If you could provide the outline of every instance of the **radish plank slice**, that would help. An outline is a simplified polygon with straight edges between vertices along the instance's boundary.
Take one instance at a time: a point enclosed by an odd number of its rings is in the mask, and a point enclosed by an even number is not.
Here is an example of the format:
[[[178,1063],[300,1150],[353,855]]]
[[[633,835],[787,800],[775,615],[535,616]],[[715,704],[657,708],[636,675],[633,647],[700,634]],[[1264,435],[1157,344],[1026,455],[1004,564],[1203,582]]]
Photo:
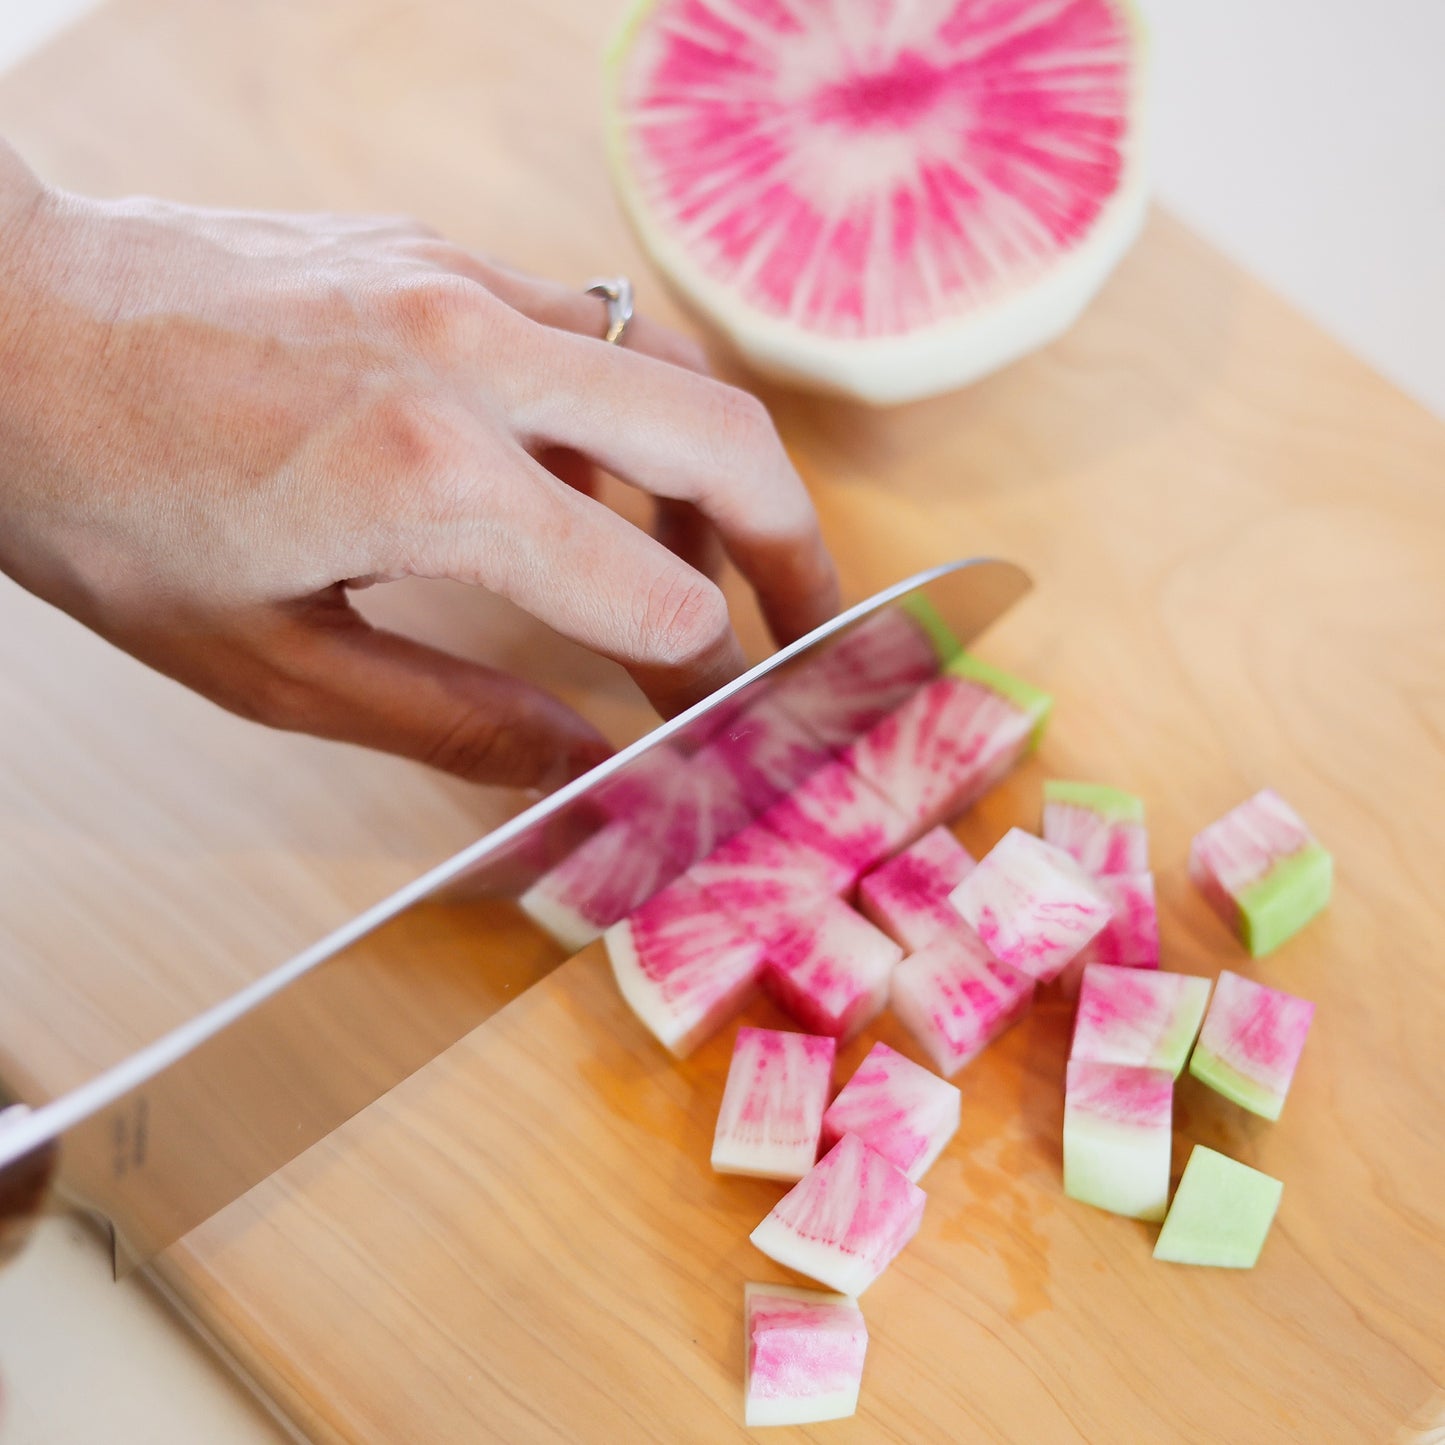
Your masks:
[[[892,1164],[853,1135],[845,1135],[777,1205],[752,1233],[751,1241],[766,1255],[783,1265],[849,1296],[860,1296],[914,1236],[922,1220],[925,1193]]]
[[[746,1283],[745,1294],[747,1339],[745,1423],[750,1427],[810,1423],[845,1418],[855,1413],[868,1342],[867,1328],[856,1302],[847,1296],[772,1284]]]
[[[627,23],[613,51],[609,90],[609,146],[615,182],[642,244],[685,297],[761,371],[880,404],[910,399],[964,384],[1050,340],[1070,324],[1117,263],[1141,225],[1146,198],[1140,142],[1144,39],[1133,10],[1118,0],[999,0],[984,4],[804,6],[747,0],[645,0]]]
[[[905,960],[893,971],[891,997],[893,1011],[944,1076],[952,1076],[1027,1011],[1036,988],[1032,977],[994,959],[970,931],[960,924]]]
[[[1181,1073],[1198,1032],[1210,992],[1209,979],[1168,972],[1146,971],[1092,964],[1084,970],[1070,1058],[1089,1061],[1168,1070],[1175,1078]]]
[[[842,753],[840,759],[908,818],[916,836],[964,811],[1010,768],[1029,747],[1035,719],[1004,696],[973,680],[947,675],[929,683]]]
[[[766,992],[804,1028],[819,1034],[848,1039],[873,1019],[888,1002],[891,972],[903,956],[903,949],[842,901],[831,898],[816,910],[802,915],[770,941],[761,981]]]
[[[1200,832],[1193,841],[1189,858],[1189,875],[1213,908],[1235,932],[1253,957],[1262,957],[1283,943],[1323,909],[1331,896],[1333,867],[1331,855],[1316,841],[1300,817],[1275,792],[1264,790]]]
[[[764,945],[741,931],[695,884],[684,876],[605,933],[604,942],[621,994],[645,1026],[676,1056],[685,1056],[739,1010],[754,988],[764,963]]]
[[[710,1164],[716,1172],[790,1181],[800,1180],[817,1159],[823,1117],[832,1085],[835,1039],[744,1026],[738,1030],[715,1133]]]
[[[850,891],[861,875],[912,838],[910,821],[841,762],[834,762],[815,773],[796,790],[765,813],[759,821],[782,838],[797,843],[830,860],[846,880],[842,891]]]
[[[1155,1246],[1154,1258],[1170,1262],[1221,1267],[1250,1268],[1256,1264],[1282,1196],[1282,1182],[1204,1146],[1194,1146]]]
[[[752,815],[760,813],[832,758],[832,753],[770,697],[752,705],[729,721],[694,757],[694,761],[718,759],[736,781],[741,797]]]
[[[840,639],[782,676],[767,698],[802,725],[824,748],[840,751],[938,674],[940,668],[958,652],[958,644],[930,604],[916,595],[861,622]]]
[[[1221,972],[1190,1063],[1190,1073],[1243,1108],[1273,1121],[1279,1118],[1313,1018],[1316,1005],[1285,992],[1274,990],[1226,970]]]
[[[915,1183],[919,1181],[957,1131],[960,1120],[960,1093],[958,1088],[881,1042],[875,1044],[823,1117],[821,1148],[828,1151],[844,1134],[853,1134],[900,1169]]]
[[[907,950],[919,950],[943,930],[959,927],[958,915],[948,902],[948,895],[976,865],[973,858],[946,827],[934,828],[912,845],[872,870],[858,885],[858,906],[865,916]]]
[[[950,902],[994,957],[1044,982],[1055,977],[1107,923],[1112,910],[1094,882],[1067,853],[1014,827],[950,895]]]
[[[1070,1197],[1111,1212],[1152,1222],[1164,1219],[1168,1201],[1172,1129],[1173,1076],[1168,1071],[1074,1060],[1067,1067],[1063,1140],[1065,1193]]]
[[[1121,790],[1101,785],[1050,780],[1045,782],[1042,836],[1046,841],[1065,850],[1093,875],[1140,874],[1148,871],[1148,843],[1142,799]]]

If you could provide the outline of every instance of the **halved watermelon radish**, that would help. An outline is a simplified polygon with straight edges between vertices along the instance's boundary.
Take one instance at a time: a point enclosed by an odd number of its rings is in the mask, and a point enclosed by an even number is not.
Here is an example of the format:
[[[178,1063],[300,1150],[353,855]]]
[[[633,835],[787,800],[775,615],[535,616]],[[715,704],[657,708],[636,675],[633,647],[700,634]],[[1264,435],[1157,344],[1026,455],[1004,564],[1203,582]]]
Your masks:
[[[855,1301],[847,1296],[780,1285],[753,1283],[745,1284],[747,1346],[744,1420],[748,1427],[813,1423],[849,1417],[855,1412],[868,1341],[867,1327]]]
[[[789,1181],[800,1180],[817,1159],[822,1123],[832,1085],[835,1042],[834,1038],[742,1026],[737,1033],[717,1123],[711,1157],[712,1168],[717,1172]]]
[[[1240,1106],[1270,1120],[1278,1120],[1293,1079],[1315,1011],[1315,1004],[1226,970],[1220,973],[1190,1064],[1191,1074]]]
[[[925,1204],[925,1193],[894,1165],[853,1135],[845,1135],[780,1201],[750,1236],[755,1246],[777,1262],[851,1297],[862,1294],[917,1232]]]
[[[1128,0],[950,0],[946,3],[794,4],[781,0],[644,0],[624,27],[610,60],[609,137],[613,171],[624,205],[646,249],[682,295],[765,373],[880,404],[906,400],[964,384],[1051,340],[1074,320],[1133,240],[1146,208],[1141,158],[1142,29]]]
[[[915,1183],[920,1180],[959,1128],[961,1095],[957,1087],[881,1042],[876,1043],[824,1114],[820,1147],[828,1151],[844,1134],[853,1134],[900,1169]]]
[[[604,942],[620,992],[643,1024],[675,1055],[684,1057],[742,1007],[758,980],[764,961],[764,944],[746,933],[685,875],[604,933]]]
[[[940,932],[959,925],[958,915],[948,902],[948,895],[977,863],[946,827],[938,826],[866,875],[858,884],[858,905],[862,914],[910,952],[922,948]]]
[[[766,961],[761,977],[763,988],[790,1016],[811,1032],[847,1039],[877,1016],[888,1001],[891,973],[903,955],[903,949],[840,899],[830,899],[814,909],[799,913],[792,925],[781,929],[768,943]]]

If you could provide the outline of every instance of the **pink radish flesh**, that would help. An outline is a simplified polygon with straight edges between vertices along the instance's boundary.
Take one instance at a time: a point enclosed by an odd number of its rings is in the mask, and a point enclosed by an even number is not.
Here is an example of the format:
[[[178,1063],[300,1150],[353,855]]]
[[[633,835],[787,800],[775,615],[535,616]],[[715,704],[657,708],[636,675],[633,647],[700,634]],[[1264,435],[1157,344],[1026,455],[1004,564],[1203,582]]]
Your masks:
[[[1169,1070],[1176,1077],[1184,1066],[1201,1023],[1210,990],[1208,979],[1173,973],[1093,964],[1084,970],[1071,1051],[1073,1059]]]
[[[777,1285],[749,1283],[744,1287],[747,1326],[746,1423],[749,1427],[812,1423],[848,1417],[855,1412],[868,1341],[863,1315],[854,1301],[846,1296]]]
[[[1044,840],[1068,852],[1090,875],[1139,874],[1149,871],[1147,831],[1143,821],[1143,804],[1137,797],[1111,787],[1051,780],[1046,782],[1042,835]]]
[[[1272,1120],[1278,1119],[1291,1085],[1315,1011],[1313,1003],[1226,970],[1221,972],[1190,1063],[1190,1073],[1243,1107]]]
[[[822,1121],[831,1090],[835,1039],[745,1026],[738,1030],[717,1124],[711,1158],[712,1168],[718,1172],[794,1181],[801,1179],[817,1158]]]
[[[914,1236],[921,1222],[925,1200],[924,1192],[892,1164],[853,1135],[845,1135],[775,1207],[750,1236],[753,1242],[766,1256],[846,1295],[861,1295]]]
[[[1017,828],[1011,830],[950,895],[951,903],[994,957],[1044,982],[1056,976],[1108,922],[1111,908],[1096,886],[1068,854]]]
[[[803,913],[769,942],[762,980],[764,988],[799,1024],[813,1032],[843,1038],[850,1037],[877,1015],[888,1001],[890,976],[904,950],[842,901],[832,898],[815,910]]]
[[[621,993],[643,1024],[675,1055],[687,1055],[740,1008],[754,988],[764,963],[764,946],[746,934],[685,876],[605,932],[605,945]]]
[[[911,846],[875,868],[858,884],[858,905],[861,912],[908,951],[918,950],[943,930],[959,926],[959,917],[948,901],[948,895],[975,865],[975,860],[945,827],[933,828]]]
[[[731,720],[694,758],[717,758],[736,781],[741,797],[752,814],[760,813],[832,758],[831,752],[771,698],[764,698]]]
[[[958,1129],[960,1116],[960,1090],[881,1042],[876,1043],[824,1115],[821,1148],[828,1150],[845,1134],[854,1134],[917,1183]]]
[[[1036,987],[1031,976],[995,960],[965,926],[941,934],[894,969],[891,993],[892,1009],[944,1076],[952,1076],[1027,1011]]]

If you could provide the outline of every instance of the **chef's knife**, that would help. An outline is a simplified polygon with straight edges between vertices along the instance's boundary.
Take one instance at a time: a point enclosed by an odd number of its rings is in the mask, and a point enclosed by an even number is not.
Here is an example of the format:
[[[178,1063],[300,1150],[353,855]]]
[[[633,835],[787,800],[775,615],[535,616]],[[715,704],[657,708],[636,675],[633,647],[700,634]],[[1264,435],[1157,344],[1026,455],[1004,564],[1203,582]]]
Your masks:
[[[67,1095],[33,1110],[16,1108],[0,1113],[0,1259],[17,1247],[47,1197],[93,1212],[112,1231],[117,1275],[128,1273],[280,1168],[480,1024],[568,956],[516,904],[525,889],[600,824],[607,797],[646,795],[636,784],[677,763],[816,654],[881,610],[922,595],[961,642],[969,643],[1029,589],[1029,578],[1011,563],[979,560],[949,564],[894,586],[845,612],[435,868],[244,989]]]

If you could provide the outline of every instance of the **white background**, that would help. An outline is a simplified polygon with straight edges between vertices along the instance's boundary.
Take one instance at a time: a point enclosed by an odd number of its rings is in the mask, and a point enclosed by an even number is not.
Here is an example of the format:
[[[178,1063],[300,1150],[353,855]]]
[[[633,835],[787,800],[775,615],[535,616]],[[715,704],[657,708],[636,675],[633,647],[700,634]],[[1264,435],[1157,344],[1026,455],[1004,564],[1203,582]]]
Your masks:
[[[1445,418],[1445,0],[1144,0],[1154,44],[1152,168],[1161,201],[1403,388]],[[250,1411],[140,1289],[110,1284],[99,1250],[72,1226],[54,1223],[27,1259],[0,1278],[0,1374],[9,1400],[0,1436],[5,1445],[169,1445],[202,1440],[217,1445],[278,1438],[257,1412]],[[0,68],[8,65],[87,9],[92,0],[0,0]]]

